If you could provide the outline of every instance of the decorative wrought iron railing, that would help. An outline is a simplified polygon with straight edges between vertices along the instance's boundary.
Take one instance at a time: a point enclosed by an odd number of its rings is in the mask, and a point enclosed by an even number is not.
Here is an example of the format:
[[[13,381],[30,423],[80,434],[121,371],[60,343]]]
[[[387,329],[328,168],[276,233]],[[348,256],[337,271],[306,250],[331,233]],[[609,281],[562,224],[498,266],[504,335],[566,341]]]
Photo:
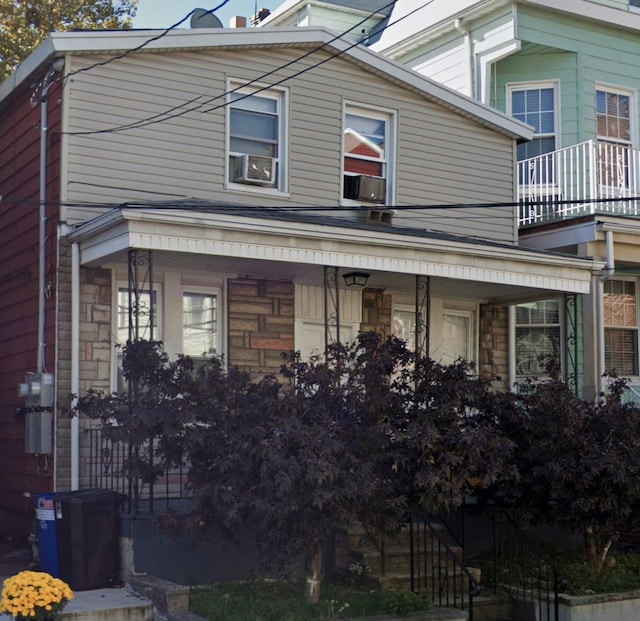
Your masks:
[[[489,561],[489,567],[483,567],[482,588],[494,593],[507,593],[516,601],[519,609],[525,611],[526,617],[547,621],[556,621],[559,617],[559,576],[552,564],[545,556],[536,543],[530,540],[507,511],[494,508],[487,512],[492,524],[493,538],[493,551]]]
[[[463,551],[453,542],[447,541],[449,531],[438,519],[416,512],[409,513],[411,590],[417,593],[427,593],[434,606],[456,608],[467,611],[469,621],[473,621],[474,615],[473,598],[480,593],[481,589],[479,582],[464,564]]]
[[[89,443],[88,470],[89,478],[88,487],[107,489],[121,493],[126,497],[124,506],[129,514],[152,514],[165,510],[176,500],[184,497],[184,485],[186,481],[186,473],[183,468],[160,469],[157,475],[152,477],[144,473],[154,468],[156,439],[152,439],[141,445],[136,446],[125,440],[116,439],[114,431],[107,427],[86,430]]]
[[[640,193],[640,151],[624,145],[589,140],[585,142],[518,162],[517,166],[519,211],[518,224],[523,227],[590,214],[602,214],[640,216],[640,200],[636,200]]]

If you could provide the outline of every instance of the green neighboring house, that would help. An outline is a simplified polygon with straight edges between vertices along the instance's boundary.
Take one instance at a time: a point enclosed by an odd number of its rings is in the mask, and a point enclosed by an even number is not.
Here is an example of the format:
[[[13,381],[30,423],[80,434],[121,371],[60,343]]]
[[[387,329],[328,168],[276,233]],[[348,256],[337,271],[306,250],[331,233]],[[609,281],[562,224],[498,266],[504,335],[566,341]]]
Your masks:
[[[640,168],[638,91],[640,87],[640,0],[456,0],[397,0],[388,15],[377,14],[379,34],[373,28],[362,41],[378,52],[452,88],[518,118],[536,128],[534,140],[518,145],[519,237],[521,246],[560,251],[607,261],[608,269],[594,281],[593,294],[578,299],[573,296],[513,306],[510,314],[511,380],[542,373],[538,353],[551,353],[561,361],[567,378],[587,396],[602,388],[602,374],[610,370],[631,379],[631,393],[640,395],[639,341],[640,243]],[[326,3],[305,2],[305,15],[296,23],[332,26],[325,5],[334,3],[336,12],[350,15],[356,24],[359,2],[340,0]],[[296,14],[303,2],[288,2],[272,13],[262,26],[276,25]]]

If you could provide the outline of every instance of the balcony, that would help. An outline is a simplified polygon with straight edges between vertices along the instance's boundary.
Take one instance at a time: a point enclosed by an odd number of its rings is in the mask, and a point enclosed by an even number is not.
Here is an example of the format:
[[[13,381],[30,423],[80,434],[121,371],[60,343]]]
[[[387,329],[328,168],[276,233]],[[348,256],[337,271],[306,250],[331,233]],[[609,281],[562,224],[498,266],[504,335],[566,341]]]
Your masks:
[[[591,140],[517,163],[519,212],[517,225],[521,228],[561,221],[586,215],[599,214],[633,217],[640,217],[640,187],[640,150],[609,143],[602,143]]]

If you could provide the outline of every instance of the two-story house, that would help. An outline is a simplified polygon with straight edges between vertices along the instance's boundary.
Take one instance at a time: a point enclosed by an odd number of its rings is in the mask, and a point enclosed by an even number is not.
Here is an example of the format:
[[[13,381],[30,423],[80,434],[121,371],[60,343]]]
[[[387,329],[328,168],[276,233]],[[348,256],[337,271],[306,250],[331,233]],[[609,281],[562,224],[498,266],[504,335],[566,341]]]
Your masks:
[[[507,309],[511,303],[561,297],[574,300],[589,293],[594,272],[603,264],[517,245],[517,187],[514,169],[518,142],[533,138],[531,127],[368,49],[337,40],[329,31],[309,28],[175,30],[161,36],[151,31],[53,33],[0,87],[0,277],[4,284],[0,309],[0,500],[4,528],[24,529],[32,519],[36,494],[105,485],[102,473],[118,479],[114,453],[92,448],[93,424],[81,416],[70,416],[73,398],[90,388],[108,391],[119,388],[119,346],[137,337],[160,339],[169,355],[184,353],[197,358],[216,353],[256,375],[278,371],[283,351],[321,352],[331,341],[352,339],[361,329],[400,334],[417,348],[446,363],[462,356],[477,363],[480,372],[508,377],[510,354],[507,337]]]

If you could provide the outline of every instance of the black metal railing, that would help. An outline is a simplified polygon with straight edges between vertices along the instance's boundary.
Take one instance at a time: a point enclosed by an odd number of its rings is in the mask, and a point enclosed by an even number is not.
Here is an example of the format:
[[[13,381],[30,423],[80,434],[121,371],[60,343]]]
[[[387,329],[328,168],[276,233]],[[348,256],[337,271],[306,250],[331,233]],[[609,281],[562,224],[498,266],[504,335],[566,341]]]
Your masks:
[[[118,439],[109,427],[86,429],[89,444],[88,469],[88,487],[107,489],[118,492],[126,498],[124,506],[129,514],[151,514],[167,509],[174,500],[184,498],[184,485],[186,481],[186,473],[182,467],[160,470],[156,476],[137,474],[136,464],[146,466],[148,471],[154,466],[156,440],[152,439],[142,444],[135,445],[126,440]]]
[[[479,582],[464,564],[463,551],[455,542],[449,542],[449,530],[439,519],[412,511],[409,515],[411,590],[417,593],[427,593],[434,606],[463,609],[467,611],[469,621],[473,621],[474,613],[473,598],[480,593],[481,588]]]
[[[497,593],[505,593],[510,595],[520,610],[524,610],[527,616],[545,621],[557,621],[559,613],[559,577],[555,568],[536,543],[529,539],[517,523],[506,510],[493,508],[487,512],[492,524],[493,551],[487,560],[487,566],[483,568],[483,587]]]

